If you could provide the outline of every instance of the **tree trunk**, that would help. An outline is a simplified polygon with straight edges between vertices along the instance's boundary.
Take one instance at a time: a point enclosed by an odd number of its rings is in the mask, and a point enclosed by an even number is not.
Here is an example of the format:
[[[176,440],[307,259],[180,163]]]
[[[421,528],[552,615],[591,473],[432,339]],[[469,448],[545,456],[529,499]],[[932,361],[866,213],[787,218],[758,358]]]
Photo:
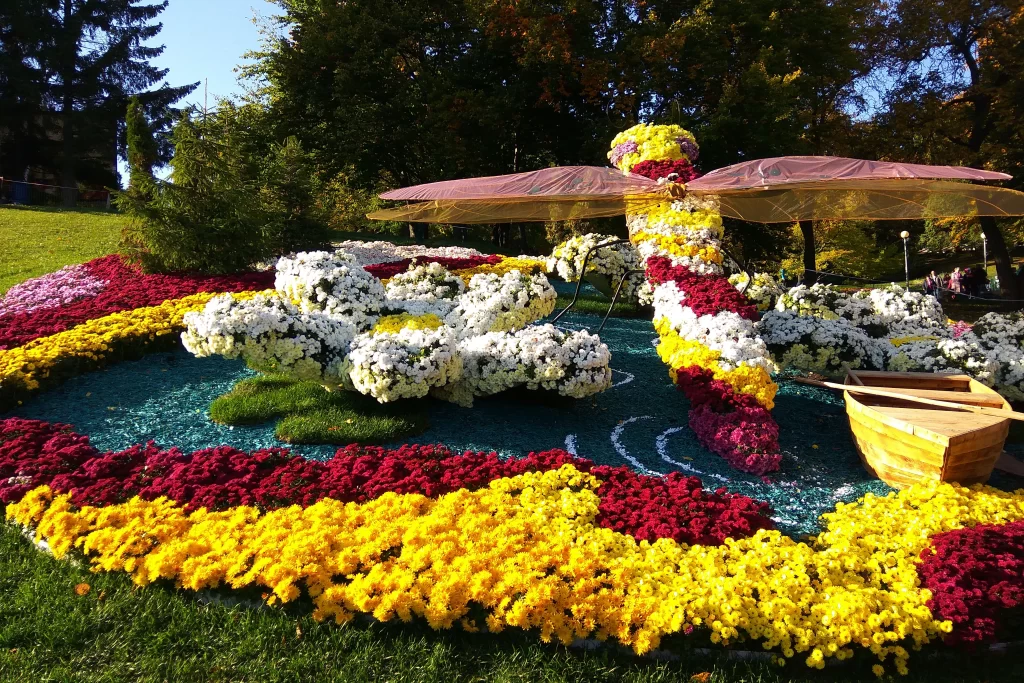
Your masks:
[[[798,222],[804,241],[803,255],[804,277],[803,283],[808,286],[813,285],[817,279],[815,252],[815,240],[813,230],[813,221],[809,220],[803,220]]]
[[[994,217],[984,216],[979,218],[983,233],[986,237],[988,253],[993,260],[995,264],[1000,286],[1000,293],[1004,298],[1017,299],[1020,293],[1011,258],[1002,234]]]
[[[77,184],[74,139],[74,97],[73,92],[75,75],[74,75],[78,41],[75,40],[73,49],[65,50],[63,67],[61,71],[61,125],[62,147],[62,174],[61,178],[63,205],[70,207],[75,206],[77,198]],[[70,29],[73,9],[71,0],[63,0],[63,25],[65,32]]]

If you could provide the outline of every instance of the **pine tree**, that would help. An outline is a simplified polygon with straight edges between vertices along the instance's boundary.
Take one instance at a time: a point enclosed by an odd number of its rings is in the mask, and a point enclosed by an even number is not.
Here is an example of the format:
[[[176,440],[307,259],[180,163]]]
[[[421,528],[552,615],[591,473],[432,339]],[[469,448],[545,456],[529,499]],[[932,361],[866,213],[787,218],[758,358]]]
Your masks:
[[[45,17],[44,7],[36,0],[4,0],[0,5],[0,178],[23,180],[29,166],[53,159],[42,118],[46,88],[45,71],[32,59],[46,40],[42,29]]]
[[[125,115],[129,98],[136,94],[154,129],[163,139],[177,113],[170,107],[197,86],[171,87],[163,81],[168,70],[154,67],[150,61],[164,52],[162,47],[149,47],[145,43],[159,34],[162,26],[156,19],[167,6],[167,1],[153,3],[143,0],[5,0],[2,16],[12,25],[32,23],[35,40],[21,55],[8,57],[23,67],[34,66],[42,76],[34,94],[39,103],[37,111],[21,113],[20,124],[38,120],[47,134],[33,139],[41,150],[47,147],[47,138],[60,141],[53,155],[39,155],[28,162],[49,169],[65,187],[75,187],[80,181],[111,186],[116,184],[116,156],[124,153]],[[160,145],[161,159],[166,159],[170,148],[166,142]]]

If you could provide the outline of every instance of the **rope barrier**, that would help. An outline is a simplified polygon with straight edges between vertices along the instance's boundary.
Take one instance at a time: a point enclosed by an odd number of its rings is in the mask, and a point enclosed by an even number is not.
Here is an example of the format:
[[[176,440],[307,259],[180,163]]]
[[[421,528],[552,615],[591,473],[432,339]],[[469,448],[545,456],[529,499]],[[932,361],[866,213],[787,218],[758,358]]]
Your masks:
[[[845,275],[838,274],[825,271],[821,271],[810,269],[805,269],[804,272],[810,272],[822,275],[828,275],[840,278],[858,280],[874,284],[893,284],[893,281],[887,281],[865,278],[857,276]]]
[[[941,291],[950,293],[951,298],[963,297],[970,300],[974,300],[997,303],[1024,303],[1024,299],[1009,299],[987,296],[979,296],[973,295],[963,292],[958,292],[947,287],[941,286],[937,288]],[[839,278],[858,280],[874,284],[899,284],[889,281],[885,281],[859,277],[809,269],[805,269],[805,272],[812,272],[821,275],[827,275]]]

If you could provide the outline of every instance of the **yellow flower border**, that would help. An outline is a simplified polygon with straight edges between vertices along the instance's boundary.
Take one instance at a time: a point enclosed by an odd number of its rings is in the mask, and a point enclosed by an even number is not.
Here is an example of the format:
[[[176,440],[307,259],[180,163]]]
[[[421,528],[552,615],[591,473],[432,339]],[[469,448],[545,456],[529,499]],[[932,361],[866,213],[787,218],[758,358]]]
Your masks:
[[[185,312],[201,310],[210,299],[220,294],[204,292],[177,299],[168,300],[158,305],[118,312],[87,321],[62,332],[33,340],[22,346],[0,351],[0,389],[9,390],[33,391],[39,389],[41,380],[47,379],[60,365],[79,364],[85,369],[92,369],[121,347],[136,343],[147,346],[168,335],[182,331]],[[246,291],[232,294],[234,298],[245,299],[271,292]]]
[[[916,649],[950,631],[951,623],[933,619],[916,568],[920,554],[934,534],[977,524],[1003,524],[1024,519],[1024,490],[1008,493],[984,486],[918,485],[880,498],[871,494],[822,516],[825,531],[805,544],[771,530],[718,546],[686,546],[664,538],[650,544],[596,525],[599,480],[566,464],[561,469],[500,479],[477,491],[460,490],[432,500],[418,494],[387,494],[361,505],[326,499],[308,507],[293,506],[266,512],[243,506],[220,512],[192,511],[165,499],[75,509],[68,496],[40,486],[7,508],[7,519],[30,529],[60,558],[73,549],[84,554],[93,571],[125,571],[142,587],[162,578],[186,589],[264,587],[270,603],[293,601],[305,591],[315,604],[314,618],[347,622],[355,613],[370,613],[380,620],[424,618],[435,630],[460,625],[467,630],[538,629],[542,640],[569,643],[579,637],[614,638],[641,654],[658,647],[663,637],[691,627],[708,629],[711,641],[728,645],[750,638],[781,654],[779,664],[800,654],[808,666],[822,668],[827,658],[846,659],[860,646],[905,673],[909,647]],[[482,624],[471,620],[471,606],[481,606],[488,615]]]

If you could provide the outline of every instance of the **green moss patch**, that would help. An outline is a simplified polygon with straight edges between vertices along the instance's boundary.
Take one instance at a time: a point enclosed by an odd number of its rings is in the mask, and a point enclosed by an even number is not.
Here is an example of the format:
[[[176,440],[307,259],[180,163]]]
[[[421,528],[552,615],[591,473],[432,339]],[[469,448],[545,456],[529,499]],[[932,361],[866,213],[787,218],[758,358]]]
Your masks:
[[[607,313],[610,299],[598,294],[581,293],[579,297],[571,310],[575,312],[603,316]],[[651,308],[628,303],[616,302],[614,306],[610,317],[623,318],[651,318]],[[557,298],[555,312],[559,312],[572,301],[572,293],[566,294],[560,293]]]
[[[214,422],[231,425],[251,425],[279,419],[274,434],[279,440],[290,443],[377,444],[420,434],[429,427],[425,401],[408,400],[386,405],[354,392],[342,391],[328,391],[316,382],[304,382],[273,375],[262,375],[240,381],[230,392],[213,400],[208,413]]]

